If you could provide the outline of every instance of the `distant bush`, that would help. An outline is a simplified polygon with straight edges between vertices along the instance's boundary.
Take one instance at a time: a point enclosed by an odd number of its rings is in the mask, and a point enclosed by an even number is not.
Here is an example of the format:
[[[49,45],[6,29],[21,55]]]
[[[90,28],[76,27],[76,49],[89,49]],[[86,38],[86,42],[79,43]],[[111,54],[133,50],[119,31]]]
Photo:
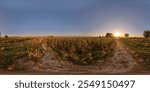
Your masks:
[[[143,34],[145,38],[149,38],[150,36],[150,30],[145,30]]]
[[[5,35],[5,38],[8,38],[8,35]]]
[[[125,37],[129,37],[129,34],[127,33],[125,33]]]
[[[106,36],[104,37],[114,37],[113,33],[106,33]]]

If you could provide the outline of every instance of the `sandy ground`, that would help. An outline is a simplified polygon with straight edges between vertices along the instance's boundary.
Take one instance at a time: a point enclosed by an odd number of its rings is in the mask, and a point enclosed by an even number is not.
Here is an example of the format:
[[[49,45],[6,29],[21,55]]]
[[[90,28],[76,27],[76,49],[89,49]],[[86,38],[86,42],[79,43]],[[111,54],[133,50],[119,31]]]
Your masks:
[[[75,65],[69,62],[65,61],[60,61],[55,58],[55,54],[54,56],[48,49],[45,43],[42,44],[43,50],[44,48],[44,53],[45,53],[43,57],[39,63],[33,64],[31,66],[30,62],[27,67],[28,69],[25,71],[0,71],[2,75],[3,74],[150,74],[150,72],[145,71],[140,63],[138,63],[140,59],[133,57],[131,53],[127,50],[128,48],[123,45],[119,40],[116,40],[116,45],[114,53],[112,57],[110,57],[103,61],[106,63],[100,64],[84,66],[86,65]]]

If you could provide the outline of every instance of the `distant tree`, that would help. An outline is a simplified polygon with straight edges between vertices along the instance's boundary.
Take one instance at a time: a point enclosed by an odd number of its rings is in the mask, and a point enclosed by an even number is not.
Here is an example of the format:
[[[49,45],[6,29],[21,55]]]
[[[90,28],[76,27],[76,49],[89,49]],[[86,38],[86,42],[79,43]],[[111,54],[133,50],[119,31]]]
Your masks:
[[[0,33],[0,39],[1,37],[1,31]]]
[[[127,33],[125,33],[125,37],[129,37],[129,34]]]
[[[145,30],[143,34],[145,38],[149,38],[150,36],[150,30]]]
[[[5,38],[8,38],[8,35],[5,35]]]
[[[50,35],[52,36],[47,36],[51,38],[55,36]]]
[[[106,36],[104,37],[114,37],[113,33],[106,33]]]

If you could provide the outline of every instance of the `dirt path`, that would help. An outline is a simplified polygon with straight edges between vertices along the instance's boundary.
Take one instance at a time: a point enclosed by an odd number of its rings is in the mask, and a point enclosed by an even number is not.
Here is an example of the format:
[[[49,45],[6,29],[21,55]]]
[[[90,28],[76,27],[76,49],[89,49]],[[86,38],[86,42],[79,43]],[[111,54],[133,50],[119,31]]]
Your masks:
[[[35,71],[46,73],[46,72],[48,73],[52,73],[63,72],[61,71],[65,69],[62,69],[63,67],[60,61],[58,61],[55,57],[52,52],[49,51],[45,42],[43,42],[42,45],[42,47],[44,51],[44,55],[40,62],[37,63],[32,69]]]
[[[111,57],[107,59],[105,64],[100,71],[105,73],[109,73],[109,72],[113,74],[114,72],[114,74],[118,74],[127,73],[127,74],[131,72],[132,73],[136,72],[139,66],[137,62],[137,59],[135,58],[128,52],[127,47],[125,47],[117,38],[116,42],[116,46],[113,57]]]

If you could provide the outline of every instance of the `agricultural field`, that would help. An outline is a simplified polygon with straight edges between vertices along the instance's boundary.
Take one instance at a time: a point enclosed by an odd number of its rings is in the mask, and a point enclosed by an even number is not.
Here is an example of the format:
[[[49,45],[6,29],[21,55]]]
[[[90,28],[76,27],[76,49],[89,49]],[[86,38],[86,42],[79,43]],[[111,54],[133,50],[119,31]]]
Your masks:
[[[135,74],[150,73],[147,70],[150,64],[150,41],[149,39],[139,38],[127,38],[93,37],[56,37],[50,36],[48,37],[17,37],[1,38],[0,41],[0,74]],[[147,67],[145,72],[145,68],[142,66]],[[133,52],[135,53],[130,53]]]
[[[150,69],[150,39],[148,38],[124,38],[126,39],[121,39],[123,43],[131,49],[133,54],[134,54],[135,58],[136,57],[142,58],[143,61],[141,62],[144,63],[146,67]]]
[[[99,63],[103,63],[102,61],[113,54],[113,49],[115,45],[115,40],[111,38],[107,38],[89,37],[51,37],[31,38],[23,37],[25,38],[17,37],[19,38],[12,37],[9,38],[1,38],[0,41],[0,67],[1,69],[10,70],[14,70],[12,71],[19,70],[26,70],[26,67],[30,71],[29,69],[32,68],[36,67],[34,66],[41,67],[39,68],[33,70],[39,70],[42,66],[42,68],[45,68],[46,64],[45,66],[44,62],[48,62],[52,67],[55,66],[54,64],[59,61],[68,62],[72,63],[76,65],[93,65]],[[53,59],[53,58],[55,59],[54,61]],[[58,60],[56,61],[55,61],[56,59]]]
[[[91,64],[95,64],[101,60],[102,60],[111,55],[112,55],[114,46],[115,44],[114,39],[108,38],[89,37],[85,38],[64,38],[61,37],[57,38],[51,38],[47,39],[47,47],[49,47],[55,52],[56,52],[58,59],[69,61],[70,61],[76,64],[81,64],[86,65]]]
[[[42,56],[43,55],[41,47],[38,43],[32,42],[34,41],[30,40],[34,38],[23,38],[17,37],[13,37],[11,38],[1,38],[0,41],[0,68],[5,69],[9,69],[10,66],[17,63],[17,61],[27,62],[31,60],[36,61],[38,61]]]

